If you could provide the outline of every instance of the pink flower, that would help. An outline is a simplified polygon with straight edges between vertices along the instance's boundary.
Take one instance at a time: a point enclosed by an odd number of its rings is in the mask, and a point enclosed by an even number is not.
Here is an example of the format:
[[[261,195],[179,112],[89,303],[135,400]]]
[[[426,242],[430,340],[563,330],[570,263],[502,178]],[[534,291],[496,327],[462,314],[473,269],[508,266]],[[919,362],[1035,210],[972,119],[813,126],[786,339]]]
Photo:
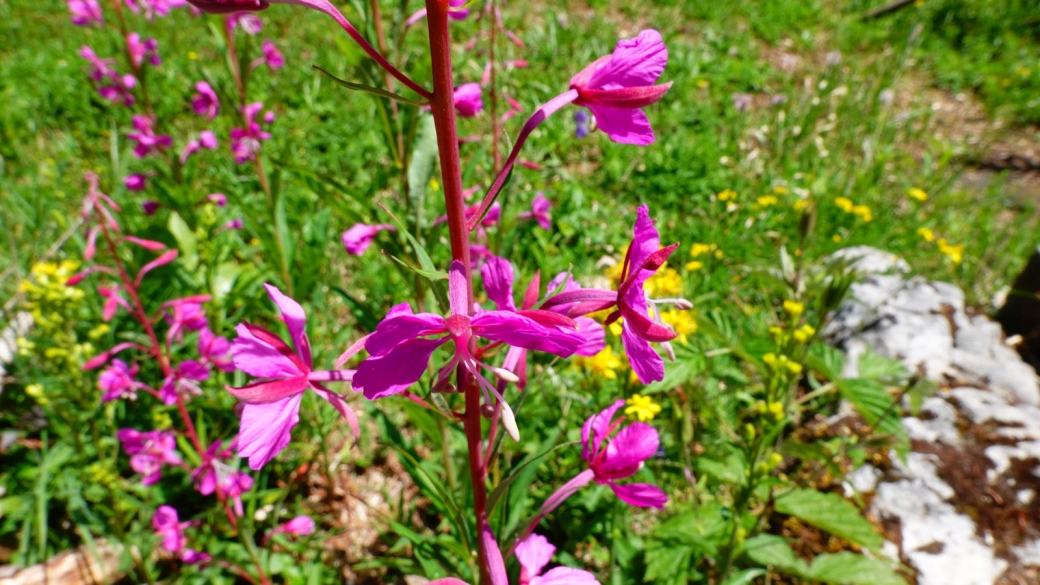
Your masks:
[[[448,13],[449,18],[455,20],[464,20],[469,16],[470,8],[460,8],[467,4],[468,0],[449,0],[449,7],[451,8]],[[410,27],[427,16],[427,10],[423,8],[412,14],[405,22],[405,29]]]
[[[196,93],[193,97],[192,102],[192,108],[198,115],[207,117],[212,120],[217,115],[220,105],[218,96],[209,84],[205,81],[200,81],[195,84]]]
[[[106,322],[110,321],[118,311],[118,307],[123,307],[126,311],[130,312],[131,308],[125,299],[118,293],[120,285],[113,285],[112,288],[102,287],[98,287],[98,292],[102,297],[107,298],[102,313],[103,320]]]
[[[250,35],[255,35],[262,31],[263,25],[262,20],[255,14],[247,12],[241,12],[228,16],[226,25],[229,30],[233,30],[240,24],[243,31]]]
[[[269,39],[265,39],[262,45],[262,49],[263,55],[251,63],[251,70],[259,66],[266,65],[272,70],[280,68],[285,65],[285,61],[283,55]]]
[[[142,174],[134,174],[126,177],[124,181],[127,190],[132,191],[141,191],[147,189],[147,177]]]
[[[212,556],[207,553],[197,551],[191,548],[186,548],[181,555],[181,560],[185,563],[191,565],[208,563],[212,560]]]
[[[183,332],[188,331],[198,331],[208,326],[208,320],[202,305],[210,300],[210,295],[198,295],[165,302],[162,307],[168,310],[165,315],[165,320],[171,325],[167,335],[167,340],[175,339],[179,342],[183,340]]]
[[[207,200],[213,203],[218,207],[223,207],[227,205],[227,198],[225,194],[219,193],[214,193],[207,196]]]
[[[596,482],[609,485],[619,498],[633,506],[663,508],[668,496],[659,488],[649,484],[636,484],[618,485],[616,481],[633,476],[641,468],[644,461],[652,457],[659,449],[659,439],[657,431],[645,422],[634,422],[623,429],[612,439],[608,438],[620,426],[624,419],[613,420],[617,411],[626,405],[625,400],[619,400],[602,412],[587,419],[582,429],[583,457],[587,462]]]
[[[186,538],[183,531],[194,524],[191,522],[180,522],[177,511],[169,505],[163,505],[158,508],[153,518],[153,526],[156,530],[156,534],[162,538],[162,546],[166,551],[176,553],[180,552],[186,545]]]
[[[453,357],[439,371],[435,387],[444,387],[449,377],[460,364],[469,371],[484,390],[495,396],[502,405],[503,422],[512,439],[518,440],[519,433],[511,410],[497,389],[485,379],[479,370],[484,367],[502,378],[504,371],[478,361],[470,352],[469,343],[474,336],[530,350],[543,351],[564,357],[571,356],[584,340],[575,330],[575,324],[570,319],[544,311],[479,311],[471,316],[464,265],[454,260],[448,272],[448,290],[450,313],[448,317],[427,313],[414,314],[407,303],[395,305],[363,344],[370,356],[361,363],[353,379],[354,388],[363,391],[366,398],[372,400],[403,392],[421,378],[434,351],[450,341],[454,346]]]
[[[259,123],[253,120],[263,107],[263,102],[255,102],[245,107],[245,114],[247,122],[247,128],[233,128],[230,133],[231,139],[231,146],[236,163],[241,164],[255,158],[255,154],[260,150],[261,142],[270,139],[271,135],[263,130]]]
[[[274,535],[282,533],[294,536],[310,535],[315,529],[315,522],[308,516],[304,515],[300,515],[283,524],[276,527],[263,537],[264,544]]]
[[[166,405],[176,404],[179,396],[200,396],[202,392],[197,382],[209,379],[210,371],[208,365],[192,360],[187,360],[177,365],[165,379],[158,396]]]
[[[150,64],[154,66],[161,66],[161,59],[158,54],[158,42],[154,38],[143,41],[138,33],[134,32],[127,35],[126,42],[128,51],[134,71],[139,70],[142,65],[145,58],[148,58]]]
[[[96,24],[103,24],[103,17],[101,9],[96,0],[67,0],[68,7],[71,13],[71,18],[74,25],[81,26],[88,26]]]
[[[542,191],[538,191],[532,203],[532,210],[529,212],[523,212],[518,215],[518,219],[535,219],[538,224],[542,229],[551,230],[551,203]]]
[[[117,432],[117,438],[122,442],[124,450],[131,456],[130,466],[134,471],[144,476],[142,480],[142,485],[151,485],[159,481],[163,464],[180,466],[182,462],[176,450],[176,442],[174,434],[157,430],[146,432],[142,432],[132,429],[122,429]]]
[[[395,231],[394,225],[386,224],[369,225],[361,223],[357,223],[342,234],[341,239],[347,253],[352,255],[359,256],[363,255],[373,242],[378,232],[385,230]]]
[[[157,201],[151,200],[147,200],[142,203],[142,209],[146,216],[150,216],[154,215],[161,205]]]
[[[230,343],[226,337],[216,335],[207,327],[203,327],[199,333],[197,350],[200,357],[204,363],[209,363],[226,372],[233,372],[235,369],[233,360],[230,354]]]
[[[654,135],[648,119],[640,109],[657,101],[667,92],[672,83],[654,85],[667,63],[668,53],[659,33],[652,29],[643,31],[634,39],[620,40],[612,55],[601,57],[572,78],[570,86],[579,93],[574,104],[588,107],[594,116],[598,127],[609,135],[613,141],[627,144],[646,145],[654,142]]]
[[[244,226],[244,220],[241,218],[236,218],[225,223],[219,231],[234,230],[241,230]]]
[[[133,12],[138,13],[143,11],[147,19],[151,20],[156,16],[167,16],[173,8],[184,6],[187,4],[187,0],[125,0],[127,5]]]
[[[190,141],[185,147],[180,157],[180,161],[183,165],[187,160],[190,157],[201,148],[211,149],[216,149],[218,145],[217,139],[214,133],[208,129],[200,133],[199,139]]]
[[[664,376],[664,361],[651,347],[650,342],[666,343],[677,336],[661,319],[658,304],[672,304],[681,309],[691,309],[689,302],[682,299],[649,299],[644,289],[645,283],[667,260],[678,244],[661,248],[659,235],[649,214],[648,207],[644,204],[639,208],[633,232],[634,236],[625,259],[620,282],[617,292],[589,289],[560,293],[545,302],[543,309],[564,311],[572,318],[615,307],[604,323],[608,325],[623,317],[622,341],[629,360],[639,380],[645,384],[662,380]]]
[[[113,78],[111,84],[98,87],[98,92],[103,98],[108,100],[117,105],[122,105],[127,107],[131,106],[136,102],[131,90],[135,87],[137,82],[136,77],[131,74],[126,74],[119,77]]]
[[[156,135],[153,130],[153,120],[147,116],[137,115],[133,119],[133,125],[137,131],[128,133],[128,138],[138,143],[133,152],[134,156],[138,158],[143,158],[155,152],[163,152],[167,148],[172,145],[172,139],[167,135]]]
[[[454,101],[455,107],[461,117],[474,117],[483,110],[482,95],[482,87],[477,83],[466,83],[457,87],[454,91]]]
[[[240,495],[250,490],[254,482],[253,478],[247,473],[235,470],[223,462],[233,455],[232,448],[222,449],[222,441],[215,441],[202,455],[202,464],[191,473],[196,489],[203,495],[209,495],[217,492],[221,497],[233,500],[236,516],[242,516],[244,512]]]
[[[102,59],[98,57],[91,47],[87,46],[82,46],[78,54],[90,63],[91,67],[90,77],[95,81],[100,82],[107,78],[112,79],[116,78],[117,74],[114,68],[114,59],[108,58]]]
[[[142,388],[147,388],[146,385],[134,379],[138,371],[137,365],[130,367],[120,359],[114,359],[109,366],[99,375],[98,386],[104,392],[101,399],[103,403],[122,398],[136,399],[136,390]]]
[[[316,371],[312,368],[310,344],[305,331],[306,317],[302,307],[275,287],[265,284],[266,290],[281,313],[293,343],[292,349],[275,334],[263,328],[244,322],[235,328],[239,336],[233,341],[231,349],[235,365],[240,370],[262,380],[240,388],[226,387],[230,393],[244,403],[238,445],[239,457],[249,457],[249,467],[257,471],[289,444],[291,430],[299,421],[299,408],[304,392],[309,388],[331,404],[347,420],[356,438],[359,434],[357,417],[340,395],[322,385],[327,382],[352,380],[353,372],[348,370]]]

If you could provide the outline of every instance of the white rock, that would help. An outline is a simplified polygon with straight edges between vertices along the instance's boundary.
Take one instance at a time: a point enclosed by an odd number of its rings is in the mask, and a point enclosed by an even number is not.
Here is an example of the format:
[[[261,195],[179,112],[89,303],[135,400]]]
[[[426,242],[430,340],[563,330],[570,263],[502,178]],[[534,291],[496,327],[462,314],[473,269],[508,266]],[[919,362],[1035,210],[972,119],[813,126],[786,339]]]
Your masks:
[[[871,465],[867,464],[855,470],[846,476],[846,480],[843,485],[846,489],[846,496],[851,496],[857,493],[868,493],[873,491],[884,474],[878,469]]]
[[[894,254],[866,245],[841,249],[831,254],[830,259],[842,259],[848,261],[851,268],[863,275],[882,274],[891,272],[906,273],[910,272],[910,267],[905,260]]]
[[[955,408],[940,397],[932,396],[925,400],[921,408],[921,413],[929,416],[920,418],[908,417],[903,419],[903,423],[910,439],[926,441],[931,443],[940,442],[950,446],[960,445],[961,440],[957,425],[957,412]]]
[[[1027,542],[1020,546],[1016,546],[1011,547],[1011,551],[1023,565],[1040,567],[1040,540],[1033,540]]]

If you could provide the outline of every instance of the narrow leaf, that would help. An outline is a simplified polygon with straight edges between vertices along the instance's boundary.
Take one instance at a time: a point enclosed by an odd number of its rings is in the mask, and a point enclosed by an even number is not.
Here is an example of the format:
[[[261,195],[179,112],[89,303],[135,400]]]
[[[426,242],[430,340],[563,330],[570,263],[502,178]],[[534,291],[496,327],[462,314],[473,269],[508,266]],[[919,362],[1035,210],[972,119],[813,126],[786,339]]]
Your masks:
[[[429,103],[414,101],[397,94],[378,88],[362,84],[355,83],[343,80],[338,78],[322,68],[316,65],[312,65],[312,67],[348,89],[370,93],[381,97],[390,99],[415,106],[425,106]]]

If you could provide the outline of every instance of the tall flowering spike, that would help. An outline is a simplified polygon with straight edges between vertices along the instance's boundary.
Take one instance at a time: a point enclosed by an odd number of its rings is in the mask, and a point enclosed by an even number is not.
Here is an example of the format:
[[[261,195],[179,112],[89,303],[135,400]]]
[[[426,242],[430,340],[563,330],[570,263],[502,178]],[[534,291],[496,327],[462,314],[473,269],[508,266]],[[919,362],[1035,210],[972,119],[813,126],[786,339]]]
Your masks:
[[[648,119],[640,109],[659,100],[670,89],[671,83],[654,85],[666,66],[668,54],[659,32],[651,29],[642,31],[636,38],[620,40],[612,54],[598,59],[572,78],[570,87],[578,92],[578,98],[573,102],[577,105],[588,107],[595,117],[597,125],[615,142],[638,145],[646,145],[654,142],[654,135]]]
[[[246,122],[246,128],[233,128],[230,133],[232,151],[236,162],[240,164],[254,159],[256,154],[261,149],[261,142],[271,138],[270,133],[264,131],[260,123],[255,121],[255,117],[263,107],[263,102],[255,102],[245,106],[244,111]]]
[[[357,223],[343,233],[341,237],[342,242],[348,254],[359,256],[363,255],[371,245],[379,232],[384,230],[395,231],[394,225],[386,224],[369,225],[361,223]]]
[[[490,368],[471,355],[467,347],[470,337],[475,336],[525,349],[549,352],[564,357],[570,356],[585,341],[576,331],[574,322],[567,318],[551,319],[537,311],[525,313],[499,310],[481,311],[470,317],[463,265],[456,260],[449,271],[449,296],[451,312],[449,317],[426,313],[414,314],[406,303],[392,308],[366,341],[365,348],[371,356],[361,363],[354,378],[354,387],[363,390],[367,398],[376,399],[402,392],[420,379],[425,372],[427,363],[436,349],[449,342],[454,343],[454,355],[441,371],[449,371],[459,364],[466,367],[482,387],[502,400],[498,392],[482,376],[478,368]],[[503,402],[505,418],[511,416],[507,405]]]
[[[515,551],[517,558],[521,565],[518,585],[601,585],[591,572],[567,567],[557,567],[543,573],[543,569],[550,561],[556,549],[543,536],[534,534],[517,544]],[[484,523],[481,532],[481,536],[487,556],[488,571],[492,585],[509,585],[501,552],[489,527]],[[430,585],[468,585],[463,581],[453,578],[446,578],[430,582]]]
[[[454,89],[454,101],[455,107],[461,117],[474,117],[480,113],[483,109],[482,94],[482,89],[479,83],[465,83]]]
[[[309,339],[305,333],[306,316],[302,307],[275,287],[265,284],[267,292],[281,313],[293,344],[292,348],[275,334],[261,327],[244,323],[235,328],[239,336],[232,342],[231,349],[235,367],[261,380],[240,388],[226,387],[230,393],[245,404],[242,413],[238,447],[239,456],[248,458],[250,467],[257,471],[288,445],[292,428],[299,422],[299,409],[303,394],[309,388],[331,404],[347,421],[356,437],[359,433],[357,417],[341,396],[326,388],[322,383],[351,380],[355,373],[349,370],[313,371]]]

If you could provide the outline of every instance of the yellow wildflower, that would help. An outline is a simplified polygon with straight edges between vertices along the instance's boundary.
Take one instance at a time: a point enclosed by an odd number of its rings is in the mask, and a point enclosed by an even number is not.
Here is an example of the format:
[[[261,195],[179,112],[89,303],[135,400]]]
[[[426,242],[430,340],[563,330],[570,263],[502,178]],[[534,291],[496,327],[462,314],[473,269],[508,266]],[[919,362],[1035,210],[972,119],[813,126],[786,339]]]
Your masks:
[[[730,189],[725,189],[717,195],[718,200],[724,202],[735,200],[737,197],[737,193]]]
[[[909,197],[920,202],[925,202],[930,196],[923,190],[919,188],[912,188],[908,190],[907,195]]]
[[[757,202],[760,207],[767,207],[778,204],[779,201],[777,197],[772,195],[767,195],[758,197]]]
[[[720,249],[716,249],[714,253],[715,258],[721,260],[724,256],[724,251]]]
[[[682,293],[682,279],[680,274],[677,270],[665,267],[661,269],[646,281],[645,286],[646,293],[651,297],[674,297]]]
[[[191,60],[197,60],[198,56],[198,54],[194,51],[190,51],[186,54],[190,61]]]
[[[677,340],[683,344],[687,343],[687,335],[692,335],[697,331],[698,326],[690,311],[670,310],[661,312],[660,316],[665,323],[671,326],[677,335]]]
[[[615,321],[608,326],[609,331],[616,337],[619,337],[623,331],[623,327],[619,321]]]
[[[173,427],[172,419],[169,413],[161,411],[153,411],[152,416],[154,428],[161,430],[167,429]]]
[[[770,402],[767,408],[769,413],[778,421],[782,420],[785,416],[785,412],[783,403],[779,402]]]
[[[716,248],[715,244],[693,243],[690,248],[690,256],[695,258],[704,254],[706,254]]]
[[[109,325],[105,323],[102,323],[92,329],[88,333],[88,337],[91,339],[96,340],[109,333],[111,329]]]
[[[934,231],[929,228],[923,227],[918,228],[916,233],[923,239],[928,242],[934,241],[935,237]]]
[[[440,183],[435,178],[431,178],[429,182],[429,184],[430,188],[434,191],[439,191],[440,189]]]
[[[793,210],[800,212],[804,211],[809,205],[809,199],[798,199],[792,204]]]
[[[856,205],[852,207],[851,213],[860,217],[864,222],[868,222],[872,221],[872,213],[869,207],[865,205]]]
[[[614,353],[612,348],[608,345],[602,350],[593,356],[587,357],[579,357],[578,363],[587,370],[598,376],[608,379],[616,379],[617,375],[616,370],[620,369],[623,365],[621,359]]]
[[[799,342],[803,343],[810,339],[816,332],[815,328],[808,324],[804,324],[793,332],[793,338]]]
[[[948,257],[954,264],[960,264],[963,260],[964,245],[952,245],[944,238],[939,238],[936,242],[940,252]]]
[[[787,361],[786,366],[789,371],[793,374],[800,374],[803,370],[803,366],[797,362],[791,361]]]
[[[837,234],[835,234],[832,236],[832,240],[837,243],[841,241],[842,239],[841,235]]]
[[[25,387],[26,394],[35,400],[39,404],[42,406],[47,406],[50,402],[44,395],[44,389],[42,385],[38,384],[30,384]]]
[[[698,79],[696,82],[697,87],[701,89],[707,88],[710,84],[707,80],[703,79]]]
[[[784,310],[792,316],[796,318],[801,315],[804,311],[804,304],[793,300],[785,300],[783,303]]]
[[[834,202],[837,207],[843,211],[847,213],[851,213],[854,206],[854,203],[849,199],[845,197],[837,197]]]
[[[703,268],[703,262],[699,261],[691,261],[686,264],[685,267],[687,271],[697,271]]]
[[[774,187],[774,193],[778,195],[785,195],[789,193],[789,189],[785,186],[780,185],[782,186],[778,186]]]
[[[648,422],[654,419],[655,415],[661,412],[661,406],[653,402],[651,397],[642,395],[637,393],[625,402],[629,405],[625,410],[625,415],[634,415],[640,422]]]
[[[766,354],[762,357],[762,361],[768,366],[773,367],[778,363],[778,358],[775,354],[770,352]]]

